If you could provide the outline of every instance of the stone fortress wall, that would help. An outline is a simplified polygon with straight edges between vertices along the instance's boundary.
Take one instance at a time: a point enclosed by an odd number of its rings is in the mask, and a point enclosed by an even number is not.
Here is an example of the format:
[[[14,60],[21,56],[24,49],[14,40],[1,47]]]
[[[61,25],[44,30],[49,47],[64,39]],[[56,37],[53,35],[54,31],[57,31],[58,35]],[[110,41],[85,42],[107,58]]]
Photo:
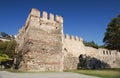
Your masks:
[[[103,62],[109,65],[111,69],[112,68],[120,68],[120,59],[119,55],[120,57],[120,52],[119,52],[115,50],[110,50],[101,48],[97,49],[92,47],[88,47],[83,44],[83,39],[81,38],[76,37],[78,36],[74,37],[76,36],[70,36],[67,34],[66,36],[65,34],[64,41],[64,47],[63,45],[64,49],[64,69],[67,70],[73,69],[77,69],[77,66],[79,62],[79,59],[78,59],[81,54],[88,56],[93,57],[101,61],[102,62]]]
[[[64,69],[66,70],[77,69],[77,65],[79,62],[79,55],[81,54],[85,54],[84,51],[85,53],[84,49],[85,51],[84,47],[85,49],[82,38],[78,38],[76,35],[76,37],[68,35],[67,33],[64,37],[64,42],[63,40],[64,44],[63,49],[64,47],[63,51],[64,55]]]
[[[63,71],[63,54],[62,50],[63,40],[63,20],[61,16],[56,15],[54,20],[54,15],[52,14],[49,15],[49,20],[47,16],[48,16],[47,12],[43,12],[41,16],[40,15],[40,11],[36,9],[32,9],[29,15],[25,24],[19,32],[18,36],[17,36],[16,40],[18,43],[19,44],[17,49],[16,50],[18,53],[17,61],[16,66],[17,64],[19,66],[19,70],[34,71]]]
[[[111,68],[120,68],[120,52],[115,51],[111,50],[103,49],[97,49],[90,47],[86,47],[83,43],[83,39],[76,36],[71,36],[67,34],[65,36],[63,33],[63,19],[62,17],[57,15],[55,17],[51,12],[48,16],[47,12],[42,12],[42,16],[39,10],[33,8],[30,13],[26,21],[25,25],[21,28],[17,37],[16,40],[18,43],[19,44],[16,50],[18,53],[16,64],[19,68],[20,70],[33,71],[59,71],[76,69],[79,62],[79,56],[82,54],[88,55],[92,57],[94,57],[109,64]]]

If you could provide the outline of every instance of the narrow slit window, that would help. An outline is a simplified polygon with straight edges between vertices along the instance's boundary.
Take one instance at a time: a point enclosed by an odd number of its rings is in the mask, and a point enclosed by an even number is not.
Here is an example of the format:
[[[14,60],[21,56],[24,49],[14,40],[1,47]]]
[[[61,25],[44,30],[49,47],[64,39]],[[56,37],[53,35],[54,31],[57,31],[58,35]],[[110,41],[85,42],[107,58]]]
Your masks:
[[[105,54],[105,51],[103,49],[103,54]]]

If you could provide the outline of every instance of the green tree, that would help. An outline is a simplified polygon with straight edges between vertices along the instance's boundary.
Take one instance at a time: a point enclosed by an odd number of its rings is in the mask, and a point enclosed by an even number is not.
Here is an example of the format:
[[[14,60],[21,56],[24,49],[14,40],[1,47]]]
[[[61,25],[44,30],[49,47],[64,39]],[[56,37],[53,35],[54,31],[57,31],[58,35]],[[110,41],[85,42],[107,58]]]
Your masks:
[[[15,52],[16,42],[17,41],[11,40],[10,41],[4,42],[0,42],[0,61],[6,61],[10,59],[13,59],[16,54]]]
[[[7,41],[5,42],[0,42],[0,51],[4,52],[5,53],[8,43]]]
[[[10,58],[14,58],[15,54],[16,56],[15,50],[16,44],[17,46],[16,41],[12,40],[8,42],[7,47],[5,52]]]
[[[103,41],[105,44],[106,48],[115,50],[119,50],[120,52],[120,15],[118,15],[118,17],[112,19],[108,25],[107,27]]]
[[[93,41],[91,41],[89,42],[85,41],[83,42],[85,46],[94,47],[92,48],[97,48],[98,50],[99,46]]]
[[[0,62],[3,62],[9,60],[9,56],[6,54],[2,54],[4,53],[0,54]]]
[[[16,38],[15,37],[14,35],[10,35],[4,32],[1,32],[0,35],[1,38],[12,40]]]
[[[0,42],[0,62],[3,62],[8,60],[9,58],[10,57],[6,54],[5,53],[7,46],[8,42]]]
[[[4,38],[10,37],[9,36],[7,33],[3,32],[1,32],[1,36]]]

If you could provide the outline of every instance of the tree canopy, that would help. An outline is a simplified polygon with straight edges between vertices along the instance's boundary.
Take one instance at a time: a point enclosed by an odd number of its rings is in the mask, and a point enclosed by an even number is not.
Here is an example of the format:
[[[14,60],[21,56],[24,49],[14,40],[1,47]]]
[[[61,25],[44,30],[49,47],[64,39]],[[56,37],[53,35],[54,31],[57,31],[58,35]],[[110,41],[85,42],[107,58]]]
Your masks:
[[[105,44],[106,48],[115,50],[119,50],[120,52],[120,15],[116,16],[118,17],[112,19],[108,25],[107,27],[103,41]]]
[[[13,59],[16,54],[15,52],[16,42],[14,40],[10,40],[12,41],[0,42],[0,62],[10,60],[8,59]]]
[[[2,37],[6,38],[10,36],[6,33],[4,32],[2,32],[0,33]]]
[[[0,35],[1,38],[7,39],[11,40],[16,38],[15,37],[14,35],[10,35],[4,32],[1,32]]]
[[[84,45],[87,46],[92,47],[98,49],[99,47],[94,41],[86,42],[88,41],[83,41]]]

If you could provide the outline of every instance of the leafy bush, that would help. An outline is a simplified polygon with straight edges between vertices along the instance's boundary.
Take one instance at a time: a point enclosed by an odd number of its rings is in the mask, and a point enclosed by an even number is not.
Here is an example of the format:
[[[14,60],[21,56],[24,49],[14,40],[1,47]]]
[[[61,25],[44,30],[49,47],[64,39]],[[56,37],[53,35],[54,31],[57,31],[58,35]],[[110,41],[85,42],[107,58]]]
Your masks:
[[[0,54],[0,62],[4,62],[8,60],[9,60],[9,56],[5,54]]]

